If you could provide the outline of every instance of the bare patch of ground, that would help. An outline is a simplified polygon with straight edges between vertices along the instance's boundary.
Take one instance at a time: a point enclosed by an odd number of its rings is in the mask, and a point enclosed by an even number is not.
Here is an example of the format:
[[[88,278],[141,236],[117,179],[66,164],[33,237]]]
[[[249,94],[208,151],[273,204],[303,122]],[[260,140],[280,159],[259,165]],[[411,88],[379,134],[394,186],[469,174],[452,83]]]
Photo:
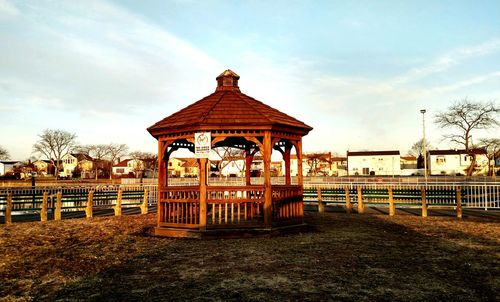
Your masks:
[[[282,300],[305,301],[329,300],[342,301],[372,301],[376,300],[435,301],[450,300],[473,301],[498,301],[500,290],[500,220],[480,218],[468,218],[461,221],[454,218],[433,217],[366,215],[335,213],[320,214],[306,213],[306,221],[316,231],[279,237],[197,241],[151,237],[149,233],[156,220],[155,214],[56,221],[20,223],[9,226],[0,225],[0,301],[41,301],[160,301],[197,301],[229,300],[242,301]]]

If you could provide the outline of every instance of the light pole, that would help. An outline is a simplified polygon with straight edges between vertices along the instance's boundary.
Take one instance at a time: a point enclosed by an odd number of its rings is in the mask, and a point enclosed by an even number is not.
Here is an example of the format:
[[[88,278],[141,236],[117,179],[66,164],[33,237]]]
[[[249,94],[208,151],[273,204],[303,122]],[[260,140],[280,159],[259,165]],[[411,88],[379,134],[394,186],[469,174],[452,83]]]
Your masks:
[[[426,144],[425,125],[425,117],[426,109],[421,109],[420,111],[422,114],[423,135],[423,139],[422,144],[423,144],[424,168],[424,173],[426,185],[427,183],[427,155]]]

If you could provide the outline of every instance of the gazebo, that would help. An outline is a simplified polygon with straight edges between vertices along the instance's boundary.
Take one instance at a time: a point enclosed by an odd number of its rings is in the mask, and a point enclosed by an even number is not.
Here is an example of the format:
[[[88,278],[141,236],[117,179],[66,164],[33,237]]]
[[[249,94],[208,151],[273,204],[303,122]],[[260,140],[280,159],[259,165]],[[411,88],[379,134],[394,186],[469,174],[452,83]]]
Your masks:
[[[159,166],[157,224],[155,234],[160,236],[201,238],[226,235],[233,236],[267,233],[304,225],[303,218],[302,138],[313,128],[302,122],[242,93],[238,85],[239,75],[228,69],[217,77],[217,87],[215,92],[156,123],[147,129],[158,141],[158,154]],[[207,174],[208,158],[201,156],[197,160],[199,168],[198,185],[169,185],[168,172],[169,158],[173,152],[181,148],[203,153],[207,148],[230,147],[244,150],[246,166],[245,182],[241,185],[209,184]],[[285,178],[280,184],[271,182],[271,155],[273,150],[281,153],[285,166]],[[263,159],[263,183],[251,183],[250,170],[253,159],[258,151]],[[292,148],[295,148],[298,175],[296,183],[292,184],[290,164]]]

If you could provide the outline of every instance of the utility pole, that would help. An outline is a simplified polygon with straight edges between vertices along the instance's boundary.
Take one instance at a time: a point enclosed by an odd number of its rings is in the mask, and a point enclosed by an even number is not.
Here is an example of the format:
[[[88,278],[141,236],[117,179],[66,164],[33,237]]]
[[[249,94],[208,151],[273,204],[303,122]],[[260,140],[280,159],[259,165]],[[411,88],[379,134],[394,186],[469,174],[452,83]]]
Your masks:
[[[427,153],[426,142],[425,123],[425,117],[426,109],[421,109],[420,111],[422,114],[423,135],[423,143],[424,169],[425,182],[427,185]]]

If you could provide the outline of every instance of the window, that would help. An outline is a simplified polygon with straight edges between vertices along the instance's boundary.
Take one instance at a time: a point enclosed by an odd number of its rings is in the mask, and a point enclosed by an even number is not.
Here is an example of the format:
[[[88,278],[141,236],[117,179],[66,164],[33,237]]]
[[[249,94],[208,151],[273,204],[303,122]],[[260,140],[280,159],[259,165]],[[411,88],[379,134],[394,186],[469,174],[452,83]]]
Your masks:
[[[446,160],[444,156],[438,156],[436,159],[436,163],[439,164],[443,164],[447,161]]]
[[[118,173],[123,174],[124,172],[124,168],[118,168],[117,170],[116,168],[116,173]]]
[[[363,168],[363,175],[369,175],[369,168]]]

